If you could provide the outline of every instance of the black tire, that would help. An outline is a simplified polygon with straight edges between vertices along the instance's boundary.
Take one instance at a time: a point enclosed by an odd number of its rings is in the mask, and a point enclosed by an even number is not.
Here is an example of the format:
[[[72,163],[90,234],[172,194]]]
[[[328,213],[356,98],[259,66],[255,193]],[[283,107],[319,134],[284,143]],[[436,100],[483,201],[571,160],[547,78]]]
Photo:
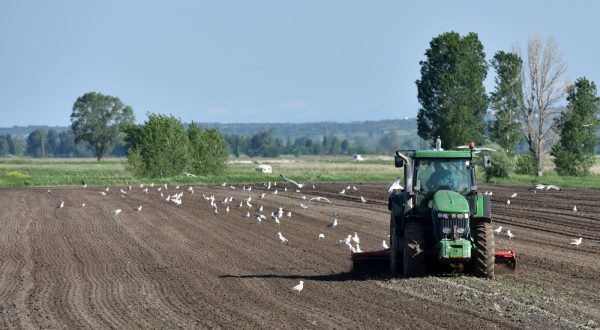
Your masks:
[[[404,273],[405,277],[418,277],[426,275],[426,261],[425,242],[425,231],[423,226],[419,222],[413,221],[408,221],[404,226],[404,244],[403,259]]]
[[[402,264],[401,245],[401,241],[399,236],[396,232],[395,223],[393,213],[390,218],[390,272],[392,276],[396,276],[401,274],[402,268],[401,269]]]
[[[473,275],[477,277],[492,279],[494,278],[495,259],[494,236],[492,224],[487,222],[473,222],[471,226],[471,236],[474,242],[472,253],[471,267]]]

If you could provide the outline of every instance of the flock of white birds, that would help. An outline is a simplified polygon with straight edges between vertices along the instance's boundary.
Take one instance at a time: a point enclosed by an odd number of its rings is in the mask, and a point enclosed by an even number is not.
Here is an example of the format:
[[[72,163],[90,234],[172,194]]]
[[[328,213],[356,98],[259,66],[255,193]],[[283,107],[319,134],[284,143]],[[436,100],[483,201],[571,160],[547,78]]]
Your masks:
[[[262,184],[263,192],[252,194],[253,186],[241,186],[242,190],[248,193],[247,197],[234,204],[234,196],[225,196],[221,202],[217,204],[217,198],[213,195],[208,196],[202,194],[204,200],[208,202],[212,208],[215,215],[219,215],[220,209],[226,213],[230,213],[230,206],[233,205],[246,210],[242,215],[242,219],[249,221],[253,216],[259,223],[268,220],[279,226],[285,214],[288,218],[292,218],[292,211],[285,212],[281,206],[270,212],[269,218],[265,214],[265,208],[259,203],[269,193],[274,196],[278,196],[277,182]],[[147,195],[152,189],[159,193],[164,202],[182,205],[184,192],[180,190],[180,186],[176,185],[173,190],[173,194],[167,193],[170,187],[166,183],[161,186],[157,186],[153,183],[147,186],[142,183],[138,188]],[[328,199],[321,196],[313,196],[306,203],[307,196],[302,193],[300,189],[306,188],[308,183],[317,178],[313,178],[300,183],[281,175],[281,178],[293,184],[297,189],[293,190],[301,196],[299,206],[303,209],[308,209],[312,202],[333,203]],[[359,233],[355,232],[337,242],[344,245],[353,253],[361,253]],[[538,184],[528,189],[543,190],[552,190],[562,191],[559,186]],[[119,192],[120,198],[126,198],[133,188],[130,184],[124,189],[120,187]],[[389,189],[390,194],[397,189],[403,189],[398,176]],[[337,213],[333,213],[328,228],[335,228],[339,225]],[[358,190],[356,186],[350,185],[340,191],[339,195],[344,195],[348,192]],[[289,240],[280,232],[277,232],[277,240],[282,244],[287,244]],[[97,193],[105,198],[109,198],[110,186]],[[578,246],[582,244],[584,238],[571,239],[570,245]],[[304,282],[300,280],[300,283],[291,289],[295,291],[302,292]],[[511,240],[516,237],[510,229],[506,229],[505,234]],[[117,208],[108,212],[115,216],[121,214],[123,210]],[[504,232],[503,226],[499,226],[493,230],[498,236]],[[65,201],[60,201],[54,210],[64,209]],[[187,186],[187,194],[194,194],[196,189],[192,186]],[[136,213],[142,212],[142,204],[132,209]],[[325,240],[325,233],[318,233],[317,240]],[[385,239],[382,242],[382,247],[387,250],[389,247]],[[360,202],[367,203],[365,196],[360,196]],[[493,196],[493,191],[486,191],[484,195]],[[509,196],[513,199],[518,198],[516,192]],[[258,198],[254,201],[258,206],[254,209],[253,203],[253,197]],[[230,184],[229,189],[236,189],[240,188]],[[82,188],[87,188],[86,184],[82,182]],[[572,212],[578,212],[575,205]],[[220,186],[227,187],[227,183],[225,182]],[[288,188],[284,186],[282,189],[287,192]],[[81,207],[85,207],[86,203],[81,203]],[[505,204],[511,205],[510,199]],[[50,189],[47,194],[52,194]],[[313,191],[316,186],[312,185]]]
[[[246,209],[242,215],[242,219],[248,221],[253,218],[258,222],[269,221],[279,226],[284,216],[292,218],[292,210],[284,211],[282,207],[278,207],[267,216],[264,208],[260,202],[269,193],[274,197],[279,195],[279,188],[286,192],[289,189],[285,186],[277,188],[277,182],[267,182],[256,188],[252,185],[239,187],[229,185],[230,190],[240,189],[248,193],[248,196],[234,203],[234,196],[225,196],[219,203],[214,194],[208,195],[202,194],[203,199],[212,207],[215,217],[221,212],[229,213],[231,208],[235,205],[241,209]],[[148,185],[139,184],[140,191],[147,195],[155,190],[165,202],[177,205],[183,205],[184,193],[179,185],[172,187],[165,183],[159,186],[152,183]],[[294,185],[294,192],[299,194],[299,205],[301,209],[308,209],[312,203],[319,202],[333,204],[328,198],[321,196],[314,196],[307,200],[307,196],[299,189],[308,188],[308,183],[318,178],[312,178],[301,183],[281,175],[282,179]],[[362,252],[360,245],[360,239],[357,232],[350,234],[345,239],[339,240],[339,244],[345,244],[351,252],[358,253]],[[122,198],[127,198],[134,188],[129,185],[119,189],[118,195]],[[333,213],[327,228],[338,228],[338,213]],[[277,232],[277,240],[282,244],[286,244],[290,241],[281,232]],[[104,198],[109,198],[111,187],[106,187],[97,193]],[[343,195],[351,191],[359,191],[355,185],[350,185],[338,193]],[[122,209],[118,208],[107,211],[115,217],[122,213]],[[189,195],[194,194],[197,188],[189,185],[186,190]],[[300,292],[303,288],[303,281],[291,290]],[[65,208],[65,201],[60,201],[55,210]],[[390,189],[402,189],[397,180]],[[318,233],[317,240],[325,240],[325,233]],[[142,205],[133,208],[133,212],[138,213],[142,211]],[[360,195],[360,203],[367,203],[367,199]],[[389,248],[385,240],[381,243],[384,249]],[[87,188],[87,184],[82,182],[82,188]],[[227,183],[223,182],[220,186],[227,187]],[[262,191],[258,193],[253,193],[253,189]],[[81,207],[85,207],[87,203],[81,203]],[[316,189],[314,183],[310,188]],[[257,204],[256,209],[252,203]],[[52,194],[50,189],[47,194]]]

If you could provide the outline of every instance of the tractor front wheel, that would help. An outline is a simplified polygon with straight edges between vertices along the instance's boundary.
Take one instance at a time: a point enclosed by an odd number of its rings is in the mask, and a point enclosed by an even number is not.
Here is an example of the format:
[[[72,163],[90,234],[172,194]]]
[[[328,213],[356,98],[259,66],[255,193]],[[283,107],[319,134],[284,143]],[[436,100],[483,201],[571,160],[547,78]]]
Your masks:
[[[491,223],[485,222],[475,222],[471,227],[471,236],[474,242],[474,246],[472,252],[472,259],[471,263],[473,275],[479,277],[493,279],[494,275],[495,257],[493,227]]]
[[[415,221],[409,221],[404,224],[404,249],[403,257],[404,273],[405,277],[418,277],[426,275],[425,235],[425,230],[419,222]]]

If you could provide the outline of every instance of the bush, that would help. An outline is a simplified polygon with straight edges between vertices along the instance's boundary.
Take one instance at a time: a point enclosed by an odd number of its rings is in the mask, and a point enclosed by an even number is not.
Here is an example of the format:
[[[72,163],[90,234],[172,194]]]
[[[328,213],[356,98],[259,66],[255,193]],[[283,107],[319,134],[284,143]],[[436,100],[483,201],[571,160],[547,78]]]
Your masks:
[[[519,174],[528,175],[536,175],[537,172],[534,158],[529,154],[522,154],[517,156],[515,169],[515,173]]]
[[[133,126],[129,126],[126,130],[127,136],[126,140],[130,144],[130,148],[128,152],[128,167],[136,175],[150,177],[166,177],[181,174],[186,170],[190,162],[190,144],[189,139],[182,122],[178,119],[172,116],[159,115],[150,113],[147,120],[143,125]]]
[[[514,161],[512,157],[502,150],[496,146],[491,147],[499,151],[488,153],[490,152],[481,152],[484,154],[479,156],[482,166],[483,164],[483,155],[488,155],[491,159],[491,167],[487,168],[483,167],[485,175],[486,182],[490,182],[492,178],[508,178],[511,172],[514,167]]]
[[[203,175],[210,174],[219,174],[224,172],[228,155],[227,145],[224,136],[215,128],[207,128],[203,130],[196,124],[192,123],[188,129],[188,137],[190,142],[191,162],[192,172]]]

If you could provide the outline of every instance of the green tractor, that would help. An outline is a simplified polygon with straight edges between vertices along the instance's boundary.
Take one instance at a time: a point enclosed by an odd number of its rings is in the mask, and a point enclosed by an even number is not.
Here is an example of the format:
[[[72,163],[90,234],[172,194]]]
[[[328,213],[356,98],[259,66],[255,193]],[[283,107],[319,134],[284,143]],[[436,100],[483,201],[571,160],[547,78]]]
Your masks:
[[[389,198],[388,207],[391,212],[390,225],[390,250],[377,251],[351,255],[355,264],[366,261],[389,261],[390,272],[394,275],[403,275],[407,277],[425,276],[430,271],[449,269],[453,271],[466,272],[478,277],[493,279],[496,261],[510,264],[514,269],[515,261],[514,251],[495,251],[490,196],[478,194],[473,160],[477,153],[471,145],[471,150],[432,150],[396,152],[395,167],[404,169],[404,186],[392,191]],[[489,164],[487,157],[485,164]]]

